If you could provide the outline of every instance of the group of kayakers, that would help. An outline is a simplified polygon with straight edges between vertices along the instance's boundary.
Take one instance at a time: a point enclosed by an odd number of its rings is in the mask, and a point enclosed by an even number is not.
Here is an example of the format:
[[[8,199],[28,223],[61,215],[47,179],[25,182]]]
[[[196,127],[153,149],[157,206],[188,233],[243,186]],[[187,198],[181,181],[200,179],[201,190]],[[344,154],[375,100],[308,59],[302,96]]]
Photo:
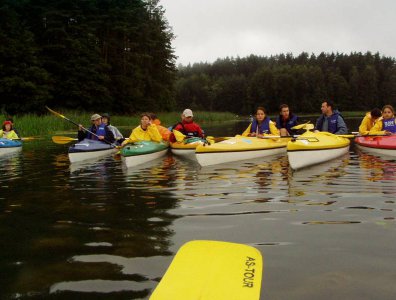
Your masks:
[[[124,138],[118,129],[110,124],[110,115],[106,113],[101,115],[97,114],[93,114],[90,119],[92,124],[88,130],[79,124],[78,136],[78,140],[89,139],[98,140],[112,144],[124,145],[138,141],[165,141],[176,142],[176,138],[173,130],[180,132],[186,137],[195,137],[204,138],[204,132],[200,126],[192,120],[194,116],[192,110],[187,108],[181,115],[181,121],[169,128],[162,126],[160,121],[154,113],[142,113],[140,116],[140,125],[133,129],[129,138]],[[274,123],[268,116],[265,108],[260,106],[256,109],[255,116],[249,126],[242,134],[242,136],[261,137],[264,135],[287,136],[296,134],[298,132],[292,128],[300,123],[299,117],[292,112],[287,104],[280,105],[279,113]],[[367,113],[359,127],[359,134],[363,135],[380,134],[392,134],[396,133],[396,121],[394,108],[390,105],[385,105],[382,109],[376,108]],[[315,126],[315,131],[324,131],[336,134],[348,134],[348,129],[344,120],[339,111],[334,108],[334,103],[329,100],[324,100],[321,105],[321,115],[317,120]],[[13,122],[11,118],[3,122],[0,132],[0,137],[10,139],[20,139],[13,127]]]
[[[175,142],[176,139],[172,130],[174,129],[179,131],[187,137],[197,137],[204,138],[204,133],[201,127],[193,121],[193,113],[191,109],[185,109],[181,115],[181,121],[176,124],[171,128],[167,128],[161,125],[161,122],[154,113],[145,112],[140,115],[140,125],[133,129],[129,138],[125,138],[115,126],[110,125],[110,116],[107,114],[100,115],[95,113],[91,117],[92,126],[86,130],[80,123],[78,133],[78,140],[80,141],[86,138],[88,139],[99,140],[108,143],[116,143],[123,146],[129,143],[140,141],[156,141],[154,142],[166,141]]]
[[[242,136],[252,136],[261,137],[266,134],[285,136],[289,136],[298,133],[292,128],[300,123],[298,116],[292,113],[287,104],[281,104],[279,114],[276,118],[275,122],[271,121],[267,115],[264,107],[258,107],[256,111],[255,117],[247,129],[243,132]],[[376,108],[366,114],[359,128],[359,135],[396,134],[396,121],[394,109],[391,105],[385,105],[382,109]],[[333,134],[347,134],[348,130],[347,126],[340,112],[334,108],[334,103],[329,100],[324,100],[321,105],[321,111],[322,113],[316,122],[314,130],[319,131],[329,132]]]

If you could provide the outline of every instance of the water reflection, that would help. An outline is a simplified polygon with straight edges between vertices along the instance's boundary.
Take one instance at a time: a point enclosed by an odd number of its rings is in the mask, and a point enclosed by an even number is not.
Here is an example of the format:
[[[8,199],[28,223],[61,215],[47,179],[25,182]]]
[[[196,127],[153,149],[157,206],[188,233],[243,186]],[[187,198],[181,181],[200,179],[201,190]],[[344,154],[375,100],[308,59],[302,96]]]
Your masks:
[[[19,152],[11,155],[7,155],[3,156],[0,157],[0,183],[2,187],[6,182],[7,182],[15,180],[22,176],[22,165],[21,160],[22,154],[23,153]]]
[[[303,299],[308,294],[313,298],[332,299],[332,295],[347,295],[346,299],[355,299],[362,293],[382,299],[392,299],[396,291],[394,287],[396,245],[394,241],[395,224],[395,162],[353,153],[327,163],[293,173],[289,168],[286,156],[267,157],[258,161],[245,161],[202,168],[194,162],[168,156],[138,168],[123,168],[122,162],[112,157],[77,166],[68,163],[65,149],[49,145],[44,149],[33,146],[11,163],[7,176],[1,175],[0,230],[1,244],[6,246],[0,248],[0,299],[147,299],[181,244],[192,239],[212,239],[243,243],[253,245],[263,252],[266,263],[261,299]],[[338,283],[337,278],[348,278],[348,287]],[[358,283],[359,293],[348,288]],[[327,288],[311,288],[312,282]]]

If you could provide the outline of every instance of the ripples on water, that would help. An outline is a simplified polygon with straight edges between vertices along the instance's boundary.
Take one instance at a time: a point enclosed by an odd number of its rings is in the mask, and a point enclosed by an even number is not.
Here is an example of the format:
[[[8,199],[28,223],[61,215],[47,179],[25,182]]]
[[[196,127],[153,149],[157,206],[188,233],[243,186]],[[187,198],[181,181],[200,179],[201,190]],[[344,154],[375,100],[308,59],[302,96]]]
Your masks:
[[[146,299],[162,276],[176,251],[184,242],[195,239],[225,240],[253,245],[264,254],[264,278],[262,290],[262,299],[362,299],[393,299],[395,294],[396,262],[395,222],[396,162],[352,151],[346,156],[328,163],[296,172],[290,171],[286,155],[201,168],[197,163],[168,156],[141,167],[125,169],[119,160],[110,157],[99,161],[69,165],[65,147],[51,145],[45,150],[32,146],[19,155],[1,160],[0,187],[1,213],[0,224],[3,247],[1,251],[1,294],[12,299]]]

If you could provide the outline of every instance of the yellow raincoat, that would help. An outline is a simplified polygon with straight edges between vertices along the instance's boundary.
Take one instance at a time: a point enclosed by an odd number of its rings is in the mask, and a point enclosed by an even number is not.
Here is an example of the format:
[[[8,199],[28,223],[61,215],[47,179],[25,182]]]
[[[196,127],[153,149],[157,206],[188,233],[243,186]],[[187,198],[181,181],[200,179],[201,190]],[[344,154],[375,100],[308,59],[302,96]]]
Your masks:
[[[0,130],[0,138],[13,139],[19,139],[18,135],[16,134],[14,130],[12,130],[8,132],[6,132],[2,130]]]
[[[378,120],[380,120],[383,118],[381,117],[376,120],[373,120],[370,112],[367,112],[361,123],[359,127],[359,134],[364,135],[368,135],[370,131],[374,126],[376,122]]]
[[[148,126],[146,130],[143,130],[140,125],[133,130],[129,138],[130,139],[126,141],[129,143],[131,143],[139,141],[150,141],[161,142],[162,140],[161,134],[160,134],[156,125],[152,124]]]

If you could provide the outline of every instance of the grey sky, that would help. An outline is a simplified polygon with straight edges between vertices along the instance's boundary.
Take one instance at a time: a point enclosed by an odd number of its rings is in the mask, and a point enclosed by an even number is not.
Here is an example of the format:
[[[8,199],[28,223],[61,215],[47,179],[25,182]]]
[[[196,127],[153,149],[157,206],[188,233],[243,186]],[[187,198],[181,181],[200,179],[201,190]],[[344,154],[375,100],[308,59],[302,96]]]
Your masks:
[[[177,63],[185,64],[204,61],[212,62],[219,58],[245,56],[252,54],[264,56],[290,52],[296,55],[303,51],[317,54],[321,52],[340,52],[349,53],[353,51],[370,52],[379,52],[383,55],[396,57],[396,0],[391,0],[161,0],[160,4],[166,9],[165,15],[176,36],[173,46],[178,57]]]

